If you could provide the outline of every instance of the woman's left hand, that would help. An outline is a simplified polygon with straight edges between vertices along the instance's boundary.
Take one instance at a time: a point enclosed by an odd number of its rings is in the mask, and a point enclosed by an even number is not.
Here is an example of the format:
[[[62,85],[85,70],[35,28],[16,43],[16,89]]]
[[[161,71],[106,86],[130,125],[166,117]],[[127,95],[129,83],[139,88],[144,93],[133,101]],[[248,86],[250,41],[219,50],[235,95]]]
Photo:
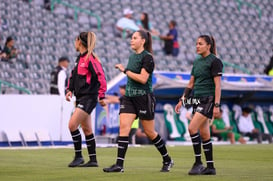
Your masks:
[[[218,107],[214,107],[213,110],[213,116],[215,117],[219,117],[220,113],[220,108]]]
[[[99,104],[103,107],[107,104],[106,103],[104,99],[100,99],[102,100],[99,100]]]

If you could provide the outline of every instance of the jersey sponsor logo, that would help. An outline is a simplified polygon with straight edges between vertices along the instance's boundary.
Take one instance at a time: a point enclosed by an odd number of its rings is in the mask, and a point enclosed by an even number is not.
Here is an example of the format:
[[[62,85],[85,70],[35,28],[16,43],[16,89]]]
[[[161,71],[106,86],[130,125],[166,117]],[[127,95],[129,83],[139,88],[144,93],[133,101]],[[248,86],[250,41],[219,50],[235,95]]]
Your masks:
[[[201,103],[200,100],[201,99],[193,98],[184,99],[186,98],[182,99],[183,103],[184,106],[189,105],[197,105]]]
[[[196,109],[196,112],[200,112],[204,109],[203,108],[198,106]]]
[[[139,113],[144,114],[148,113],[147,112],[147,110],[139,110]]]
[[[123,105],[120,105],[120,109],[125,109],[125,105],[121,104]]]
[[[80,108],[84,108],[84,105],[80,104],[78,104],[77,107]]]

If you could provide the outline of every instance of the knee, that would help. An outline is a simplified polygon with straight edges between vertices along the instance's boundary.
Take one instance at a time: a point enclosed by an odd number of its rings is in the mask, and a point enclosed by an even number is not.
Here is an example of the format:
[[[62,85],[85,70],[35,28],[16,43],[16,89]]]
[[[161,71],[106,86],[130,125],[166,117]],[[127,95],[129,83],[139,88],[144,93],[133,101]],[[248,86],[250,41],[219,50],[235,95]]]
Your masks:
[[[194,127],[191,125],[189,125],[188,128],[188,130],[191,135],[197,133],[198,130]]]
[[[120,129],[119,132],[120,136],[128,136],[130,132],[131,128],[130,124],[129,126],[127,125],[120,125]]]
[[[82,127],[83,132],[85,135],[89,135],[92,134],[92,129],[87,127]]]
[[[74,123],[70,121],[68,127],[71,132],[76,130],[78,128]]]
[[[208,131],[202,131],[201,130],[200,135],[203,141],[206,141],[210,139],[210,132]]]
[[[157,136],[157,132],[153,130],[144,130],[144,132],[150,140],[152,140]]]

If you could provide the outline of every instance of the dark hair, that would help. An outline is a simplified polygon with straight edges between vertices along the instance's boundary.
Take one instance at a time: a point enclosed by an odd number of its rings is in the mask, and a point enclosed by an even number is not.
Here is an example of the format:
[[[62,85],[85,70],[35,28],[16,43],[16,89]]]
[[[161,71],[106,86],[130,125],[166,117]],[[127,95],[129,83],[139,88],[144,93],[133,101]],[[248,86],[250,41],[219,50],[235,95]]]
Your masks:
[[[87,49],[87,38],[88,34],[87,36],[88,32],[81,32],[78,37],[79,40],[81,41],[82,45],[86,47]]]
[[[94,51],[96,40],[96,36],[94,32],[81,32],[78,37],[78,38],[81,42],[82,44],[87,50],[88,51],[86,59],[87,57],[87,59],[91,56],[89,55],[93,55],[98,61],[100,61],[98,56],[94,53]]]
[[[5,46],[11,41],[14,39],[10,36],[8,37],[7,38],[5,44]]]
[[[119,85],[119,88],[124,89],[126,89],[126,84],[121,84],[123,85]]]
[[[152,48],[152,38],[150,33],[146,31],[142,30],[139,30],[137,31],[144,40],[145,38],[144,49],[146,50],[152,54],[153,53]]]
[[[175,20],[171,20],[170,23],[175,27],[177,24]]]
[[[144,29],[149,30],[150,30],[149,27],[149,18],[147,13],[143,12],[142,14],[144,15],[144,19],[142,20],[141,21],[142,24]]]
[[[200,35],[199,38],[201,38],[205,40],[208,45],[211,45],[210,50],[210,52],[216,55],[217,55],[216,49],[216,45],[215,40],[213,36],[204,35]]]
[[[69,62],[69,61],[68,57],[64,56],[62,57],[60,57],[58,61],[58,62],[62,62],[65,61]]]
[[[251,111],[253,110],[249,107],[243,107],[242,110],[242,112],[249,113],[253,112]]]
[[[269,63],[266,67],[264,71],[265,74],[269,74],[269,72],[273,67],[273,56],[272,56]]]

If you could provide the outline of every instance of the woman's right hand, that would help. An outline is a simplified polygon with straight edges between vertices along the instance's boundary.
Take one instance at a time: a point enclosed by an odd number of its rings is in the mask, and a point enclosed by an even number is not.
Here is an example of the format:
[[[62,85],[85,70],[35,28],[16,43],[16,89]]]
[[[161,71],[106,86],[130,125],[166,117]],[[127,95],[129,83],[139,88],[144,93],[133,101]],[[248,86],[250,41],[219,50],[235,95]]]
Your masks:
[[[182,105],[182,101],[179,101],[175,107],[175,111],[178,115],[180,112],[180,110]]]
[[[66,95],[66,100],[70,102],[70,100],[72,97],[72,92],[70,91],[68,91]]]

